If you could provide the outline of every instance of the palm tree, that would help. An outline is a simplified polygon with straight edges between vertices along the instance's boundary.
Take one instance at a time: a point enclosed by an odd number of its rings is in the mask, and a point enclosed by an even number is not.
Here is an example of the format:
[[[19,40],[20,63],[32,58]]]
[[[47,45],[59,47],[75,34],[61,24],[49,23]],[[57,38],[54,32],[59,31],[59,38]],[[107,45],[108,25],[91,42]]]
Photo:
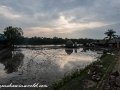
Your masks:
[[[104,38],[111,40],[112,39],[113,39],[117,37],[118,36],[114,34],[117,33],[112,29],[108,29],[108,31],[103,34],[106,34],[108,36]]]

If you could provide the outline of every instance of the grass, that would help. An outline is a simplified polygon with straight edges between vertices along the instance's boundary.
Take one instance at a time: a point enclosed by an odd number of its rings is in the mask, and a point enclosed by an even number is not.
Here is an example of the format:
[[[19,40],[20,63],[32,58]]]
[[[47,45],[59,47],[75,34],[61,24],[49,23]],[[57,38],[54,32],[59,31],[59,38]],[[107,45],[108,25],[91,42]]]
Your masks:
[[[110,65],[109,66],[105,73],[104,72],[103,81],[102,79],[100,84],[99,82],[99,86],[94,90],[105,90],[107,81],[109,77],[109,73],[112,72],[113,69],[116,64],[116,63],[118,59],[118,55],[120,54],[117,54],[117,51],[114,51],[115,54],[116,52],[116,57],[114,57],[114,59]]]
[[[63,78],[59,80],[54,82],[49,88],[46,89],[49,90],[83,90],[85,89],[84,85],[85,87],[85,83],[87,83],[87,80],[91,80],[91,76],[87,74],[88,72],[88,70],[92,70],[93,69],[93,65],[99,65],[99,62],[96,61],[87,66],[83,69],[77,69],[73,71],[69,74],[64,76]],[[100,86],[103,86],[102,88],[104,88],[104,86],[102,85],[104,80],[108,79],[108,75],[109,75],[108,73],[112,70],[116,63],[115,58],[116,57],[110,54],[109,55],[107,54],[103,54],[100,58],[100,59],[102,62],[103,68],[102,68],[97,72],[100,72],[100,75],[102,79],[100,80],[102,81],[96,81],[96,84],[98,85],[89,88],[89,90],[95,90],[93,89],[98,90],[105,90],[100,88],[102,87]],[[116,51],[111,52],[115,54],[118,52]]]
[[[96,87],[95,90],[100,90],[103,85],[104,82],[105,84],[105,81],[109,76],[110,71],[112,70],[115,64],[114,57],[110,56],[112,55],[107,55],[104,59],[105,62],[103,62],[107,65],[104,65],[105,70],[104,68],[103,71],[100,73],[103,73],[103,76],[101,80]],[[108,60],[109,60],[109,61],[108,62]]]

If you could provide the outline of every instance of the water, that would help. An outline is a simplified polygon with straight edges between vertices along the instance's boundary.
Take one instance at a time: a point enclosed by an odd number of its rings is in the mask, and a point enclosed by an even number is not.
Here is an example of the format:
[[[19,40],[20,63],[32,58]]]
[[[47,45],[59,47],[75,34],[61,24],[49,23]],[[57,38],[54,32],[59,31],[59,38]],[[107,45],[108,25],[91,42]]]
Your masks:
[[[101,55],[96,52],[97,51],[86,50],[85,52],[82,48],[76,49],[64,49],[66,48],[55,49],[45,48],[37,50],[29,49],[25,49],[18,49],[17,50],[8,52],[0,61],[0,84],[11,84],[9,83],[18,84],[23,84],[27,85],[35,83],[38,83],[42,85],[51,85],[54,81],[58,80],[64,76],[64,75],[69,73],[73,70],[78,68],[82,68],[94,61]]]

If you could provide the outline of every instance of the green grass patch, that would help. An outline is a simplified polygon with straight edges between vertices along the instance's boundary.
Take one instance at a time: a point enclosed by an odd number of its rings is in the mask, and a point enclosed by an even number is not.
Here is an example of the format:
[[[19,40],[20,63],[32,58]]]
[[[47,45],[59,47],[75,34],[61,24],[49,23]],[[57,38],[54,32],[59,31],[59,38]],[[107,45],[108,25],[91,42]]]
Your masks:
[[[117,58],[119,54],[118,53],[117,55],[118,51],[114,51],[114,54],[115,52],[116,56],[112,57],[113,59],[111,63],[104,74],[103,81],[104,79],[104,83],[102,80],[100,84],[95,90],[105,90],[107,81],[109,78],[109,74],[113,69],[117,62],[118,58]]]

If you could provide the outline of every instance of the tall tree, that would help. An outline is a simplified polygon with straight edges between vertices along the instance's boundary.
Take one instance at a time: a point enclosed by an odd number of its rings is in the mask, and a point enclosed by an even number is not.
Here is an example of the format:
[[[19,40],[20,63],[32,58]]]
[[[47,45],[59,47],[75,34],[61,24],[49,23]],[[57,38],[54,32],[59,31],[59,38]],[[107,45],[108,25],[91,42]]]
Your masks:
[[[15,42],[17,38],[23,35],[23,32],[21,28],[19,27],[20,28],[16,27],[9,26],[5,28],[3,32],[3,36],[5,37],[8,42],[10,42],[10,44],[14,47]]]
[[[108,38],[109,40],[113,39],[117,37],[118,36],[114,34],[117,33],[112,29],[108,29],[108,31],[103,34],[107,35],[108,36],[104,38]]]

